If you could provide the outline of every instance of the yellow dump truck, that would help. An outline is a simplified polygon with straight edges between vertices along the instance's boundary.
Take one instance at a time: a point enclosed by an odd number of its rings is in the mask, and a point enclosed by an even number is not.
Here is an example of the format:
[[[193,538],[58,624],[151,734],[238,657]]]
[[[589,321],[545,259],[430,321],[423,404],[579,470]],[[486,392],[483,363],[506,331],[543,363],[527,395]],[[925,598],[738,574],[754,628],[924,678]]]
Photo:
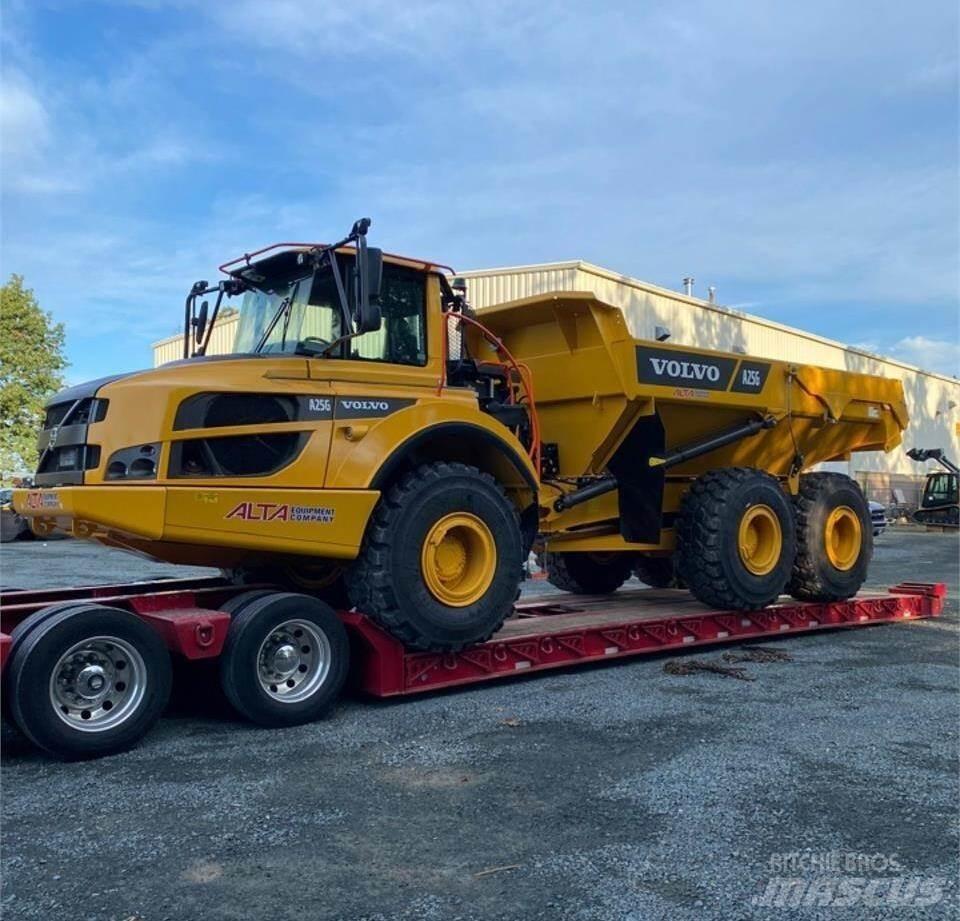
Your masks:
[[[334,245],[282,244],[222,265],[223,281],[195,283],[185,305],[184,360],[153,370],[94,381],[57,394],[47,409],[35,489],[16,493],[15,506],[39,534],[60,530],[162,560],[221,567],[237,579],[294,583],[342,607],[355,606],[414,649],[458,649],[493,635],[513,609],[525,561],[535,547],[551,581],[563,590],[592,594],[613,592],[634,572],[651,585],[683,585],[712,608],[757,610],[787,591],[800,599],[845,599],[859,591],[873,550],[869,509],[857,484],[841,474],[805,472],[815,464],[897,446],[907,419],[901,384],[884,378],[634,339],[620,311],[585,293],[554,293],[508,303],[474,314],[444,266],[385,254],[365,244],[368,221],[362,221]],[[240,318],[234,353],[205,355],[216,314],[228,301],[239,302]]]

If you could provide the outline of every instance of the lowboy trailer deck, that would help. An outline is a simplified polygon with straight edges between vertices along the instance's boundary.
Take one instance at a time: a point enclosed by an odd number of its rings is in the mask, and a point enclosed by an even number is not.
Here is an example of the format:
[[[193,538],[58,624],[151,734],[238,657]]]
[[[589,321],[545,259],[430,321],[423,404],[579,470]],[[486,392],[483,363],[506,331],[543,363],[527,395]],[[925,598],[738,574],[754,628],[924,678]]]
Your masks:
[[[170,691],[170,653],[185,660],[220,659],[222,685],[228,698],[242,714],[264,725],[292,724],[316,716],[317,686],[327,685],[324,704],[329,707],[347,681],[373,697],[394,697],[617,658],[823,630],[934,617],[942,613],[945,584],[903,582],[884,593],[862,593],[850,600],[824,603],[787,601],[758,611],[713,611],[682,590],[646,589],[605,596],[546,595],[520,602],[507,622],[489,641],[455,652],[411,651],[367,616],[353,611],[335,612],[317,599],[264,586],[238,586],[222,578],[201,578],[0,593],[0,650],[6,707],[25,734],[52,754],[67,758],[102,755],[134,744],[161,715]],[[255,648],[245,648],[243,636],[227,641],[231,619],[251,621],[251,634],[261,637],[263,618],[277,619],[277,633]],[[297,714],[296,696],[276,707],[270,701],[284,694],[302,694],[312,706],[309,713]],[[88,624],[102,620],[103,635],[91,641]],[[69,631],[82,625],[87,634],[80,643]],[[113,724],[113,715],[127,712],[127,718]]]

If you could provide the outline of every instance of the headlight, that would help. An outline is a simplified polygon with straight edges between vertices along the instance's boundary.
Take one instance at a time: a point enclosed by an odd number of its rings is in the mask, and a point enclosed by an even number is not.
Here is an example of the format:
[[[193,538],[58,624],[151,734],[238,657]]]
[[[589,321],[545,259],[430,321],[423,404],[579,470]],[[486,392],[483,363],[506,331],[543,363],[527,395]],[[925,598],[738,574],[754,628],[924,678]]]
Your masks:
[[[157,475],[157,464],[159,459],[160,449],[160,443],[154,443],[124,448],[112,454],[107,465],[106,480],[147,479],[155,479]]]

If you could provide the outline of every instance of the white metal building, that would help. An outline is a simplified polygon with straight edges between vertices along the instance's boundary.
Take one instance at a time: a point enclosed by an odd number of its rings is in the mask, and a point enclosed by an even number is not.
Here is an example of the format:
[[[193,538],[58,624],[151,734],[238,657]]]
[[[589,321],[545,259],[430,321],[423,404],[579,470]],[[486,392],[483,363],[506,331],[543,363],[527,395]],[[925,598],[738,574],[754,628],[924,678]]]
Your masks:
[[[876,453],[855,454],[849,465],[832,465],[858,478],[873,498],[886,503],[901,500],[915,505],[926,468],[906,458],[905,449],[916,446],[943,448],[950,457],[960,460],[960,380],[852,348],[835,341],[634,279],[581,261],[565,262],[462,272],[467,281],[469,301],[476,309],[549,291],[590,291],[603,301],[622,308],[632,335],[653,340],[657,326],[670,330],[669,342],[899,378],[903,383],[911,419],[902,448],[888,454]],[[229,351],[238,321],[234,314],[219,321],[211,339],[210,354]],[[154,366],[182,357],[182,337],[174,336],[154,344]]]

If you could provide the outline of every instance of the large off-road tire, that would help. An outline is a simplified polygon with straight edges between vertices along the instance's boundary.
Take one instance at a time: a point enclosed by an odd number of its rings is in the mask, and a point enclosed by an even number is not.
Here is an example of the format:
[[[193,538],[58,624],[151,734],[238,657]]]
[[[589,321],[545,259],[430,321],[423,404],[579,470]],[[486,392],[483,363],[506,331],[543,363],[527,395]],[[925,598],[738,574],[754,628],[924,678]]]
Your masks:
[[[728,610],[756,610],[773,603],[783,592],[790,577],[796,546],[794,517],[791,503],[775,477],[753,468],[727,468],[706,472],[695,481],[684,498],[677,525],[677,566],[679,575],[697,599],[713,607]]]
[[[271,727],[296,725],[315,720],[324,714],[338,697],[349,671],[350,649],[346,630],[331,607],[318,599],[302,594],[271,592],[251,592],[233,599],[223,608],[233,615],[220,660],[221,685],[227,698],[238,712],[253,722]]]
[[[160,717],[170,695],[172,674],[169,654],[158,634],[130,612],[95,604],[82,604],[63,609],[37,622],[21,639],[8,664],[5,689],[15,723],[31,741],[57,757],[68,759],[93,757],[122,751],[136,743]]]
[[[494,478],[462,463],[441,462],[423,465],[406,474],[383,494],[367,527],[360,554],[345,576],[350,599],[359,611],[371,617],[406,645],[418,649],[453,650],[488,639],[502,624],[511,611],[519,591],[523,562],[523,543],[517,511]]]
[[[633,572],[637,579],[650,587],[659,588],[684,588],[685,586],[677,574],[675,561],[673,557],[655,556],[639,556],[634,561]]]
[[[547,552],[542,555],[548,581],[560,590],[576,594],[610,594],[616,592],[630,576],[635,560],[634,555],[629,553]]]
[[[858,484],[846,475],[834,473],[816,472],[801,476],[798,495],[794,499],[797,540],[797,551],[788,592],[799,600],[821,602],[843,600],[854,596],[865,581],[873,550],[873,532],[869,506]]]

